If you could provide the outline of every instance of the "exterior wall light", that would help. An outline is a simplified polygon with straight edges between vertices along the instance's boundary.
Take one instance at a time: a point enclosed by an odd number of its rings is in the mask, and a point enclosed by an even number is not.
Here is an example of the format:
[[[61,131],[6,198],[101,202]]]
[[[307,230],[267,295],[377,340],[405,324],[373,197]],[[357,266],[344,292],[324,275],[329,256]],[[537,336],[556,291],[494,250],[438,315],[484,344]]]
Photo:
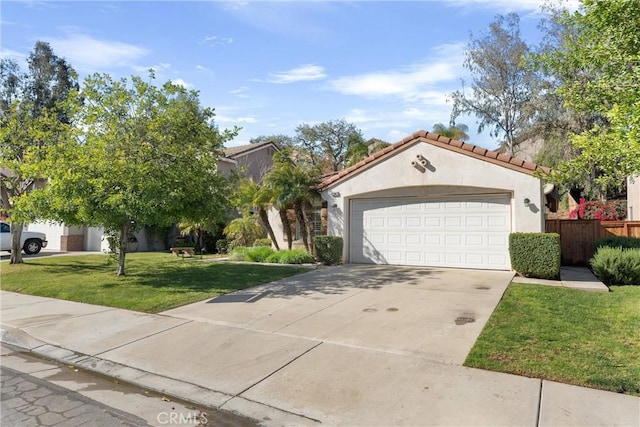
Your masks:
[[[524,205],[525,207],[529,207],[529,206],[531,202],[529,198],[525,198],[524,201]]]

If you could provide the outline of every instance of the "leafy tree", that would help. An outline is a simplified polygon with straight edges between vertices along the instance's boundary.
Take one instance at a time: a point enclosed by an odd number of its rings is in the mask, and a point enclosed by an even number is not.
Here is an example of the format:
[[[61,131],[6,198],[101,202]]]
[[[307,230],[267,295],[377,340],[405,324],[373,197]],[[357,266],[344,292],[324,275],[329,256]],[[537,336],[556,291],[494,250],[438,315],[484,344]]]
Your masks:
[[[281,134],[275,134],[273,135],[263,135],[250,139],[250,144],[256,144],[268,142],[273,142],[279,146],[283,148],[285,147],[289,147],[293,146],[293,138],[287,135]]]
[[[21,263],[22,259],[20,243],[23,224],[35,217],[34,212],[18,211],[15,204],[35,187],[39,177],[30,170],[29,161],[38,163],[41,150],[63,138],[67,131],[64,125],[69,124],[68,110],[65,106],[65,99],[78,88],[76,73],[72,67],[63,59],[56,56],[48,44],[38,40],[28,59],[28,72],[23,74],[16,62],[9,59],[0,59],[0,160],[0,206],[5,213],[9,215],[12,226],[11,231],[12,249],[9,263]]]
[[[266,234],[268,235],[276,249],[279,250],[279,246],[274,232],[269,220],[268,211],[274,199],[274,194],[272,188],[264,184],[257,184],[250,178],[241,181],[236,191],[235,202],[236,206],[242,210],[244,215],[248,215],[252,209],[256,209],[261,224]]]
[[[147,83],[137,76],[116,81],[106,74],[96,74],[85,79],[81,95],[84,101],[73,116],[74,124],[72,137],[51,147],[40,167],[41,176],[49,177],[49,183],[44,189],[30,192],[29,202],[46,209],[49,217],[69,224],[101,226],[108,230],[119,230],[120,242],[117,275],[125,275],[126,236],[133,222],[150,226],[162,226],[190,216],[191,212],[198,212],[213,199],[224,198],[226,189],[222,175],[215,173],[218,159],[222,156],[223,144],[235,136],[236,130],[219,131],[212,122],[214,115],[213,110],[200,105],[197,91],[190,91],[169,82],[160,87],[153,86],[153,73]]]
[[[461,141],[466,141],[469,139],[468,130],[468,126],[464,124],[451,124],[449,127],[445,126],[441,123],[435,123],[433,127],[432,131],[440,135]]]
[[[556,48],[545,52],[540,59],[548,71],[560,81],[556,92],[567,108],[586,115],[601,118],[594,125],[573,134],[571,141],[578,156],[558,166],[551,178],[563,182],[586,181],[593,176],[596,187],[585,191],[593,196],[604,196],[607,190],[623,186],[624,178],[628,175],[640,173],[640,146],[638,130],[640,123],[640,15],[640,0],[584,0],[580,9],[572,13],[567,11],[557,12],[558,22],[570,30],[571,37],[564,37]]]
[[[539,78],[534,68],[524,60],[530,52],[528,45],[520,38],[519,16],[513,12],[505,16],[499,14],[490,25],[489,31],[480,38],[471,40],[468,46],[464,65],[471,75],[471,93],[466,92],[463,88],[451,94],[453,101],[452,122],[462,114],[473,114],[479,119],[478,128],[479,133],[488,127],[491,137],[503,137],[501,145],[513,154],[519,143],[527,137],[527,131],[535,114],[531,101],[535,98],[539,82]]]
[[[349,149],[355,146],[363,144],[363,140],[361,132],[354,124],[347,122],[343,119],[325,122],[315,125],[302,124],[297,127],[296,132],[295,144],[300,156],[302,160],[326,171],[337,171],[346,167],[349,162]]]

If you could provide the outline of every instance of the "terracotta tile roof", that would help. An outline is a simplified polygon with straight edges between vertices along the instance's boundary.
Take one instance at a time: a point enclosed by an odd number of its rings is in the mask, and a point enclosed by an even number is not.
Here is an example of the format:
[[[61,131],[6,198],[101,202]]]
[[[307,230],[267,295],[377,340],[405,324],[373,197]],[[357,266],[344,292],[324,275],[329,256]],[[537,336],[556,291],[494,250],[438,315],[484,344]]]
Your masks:
[[[238,146],[229,147],[225,147],[224,152],[225,157],[233,158],[246,152],[253,151],[257,149],[263,148],[267,146],[272,145],[275,149],[279,151],[281,149],[274,142],[270,141],[265,141],[267,142],[253,144],[249,144]]]
[[[547,173],[550,169],[539,165],[515,158],[507,154],[491,151],[475,145],[466,143],[437,134],[421,130],[415,132],[396,143],[377,152],[358,163],[323,179],[321,183],[318,185],[318,189],[322,191],[327,188],[391,156],[400,150],[416,143],[421,142],[426,143],[485,161],[520,172],[532,175],[534,172],[539,171]]]

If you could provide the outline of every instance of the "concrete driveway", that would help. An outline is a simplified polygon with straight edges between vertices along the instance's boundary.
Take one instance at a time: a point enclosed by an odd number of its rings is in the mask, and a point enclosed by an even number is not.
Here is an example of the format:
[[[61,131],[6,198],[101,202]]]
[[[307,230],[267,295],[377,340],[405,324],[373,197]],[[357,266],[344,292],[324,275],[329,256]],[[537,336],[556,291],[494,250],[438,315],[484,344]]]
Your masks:
[[[462,425],[467,426],[640,425],[640,398],[460,366],[509,282],[512,273],[504,272],[350,265],[317,270],[256,288],[179,308],[157,315],[0,291],[1,316],[0,341],[26,348],[45,357],[197,403],[238,412],[258,420],[265,425]]]
[[[287,336],[303,338],[340,345],[420,357],[434,361],[461,365],[513,276],[512,272],[361,265],[348,265],[337,267],[327,267],[302,275],[214,299],[185,306],[162,313],[169,316]]]

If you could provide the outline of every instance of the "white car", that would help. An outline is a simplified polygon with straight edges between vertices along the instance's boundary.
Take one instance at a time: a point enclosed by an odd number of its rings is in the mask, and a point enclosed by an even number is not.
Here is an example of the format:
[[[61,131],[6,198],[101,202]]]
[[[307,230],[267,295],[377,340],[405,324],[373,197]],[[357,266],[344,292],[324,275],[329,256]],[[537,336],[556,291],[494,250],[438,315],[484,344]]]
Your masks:
[[[23,231],[21,237],[21,246],[24,252],[30,255],[39,253],[41,249],[46,247],[48,243],[46,239],[46,235],[44,233],[36,232]],[[0,222],[0,251],[11,251],[11,238],[10,225],[5,222]]]

